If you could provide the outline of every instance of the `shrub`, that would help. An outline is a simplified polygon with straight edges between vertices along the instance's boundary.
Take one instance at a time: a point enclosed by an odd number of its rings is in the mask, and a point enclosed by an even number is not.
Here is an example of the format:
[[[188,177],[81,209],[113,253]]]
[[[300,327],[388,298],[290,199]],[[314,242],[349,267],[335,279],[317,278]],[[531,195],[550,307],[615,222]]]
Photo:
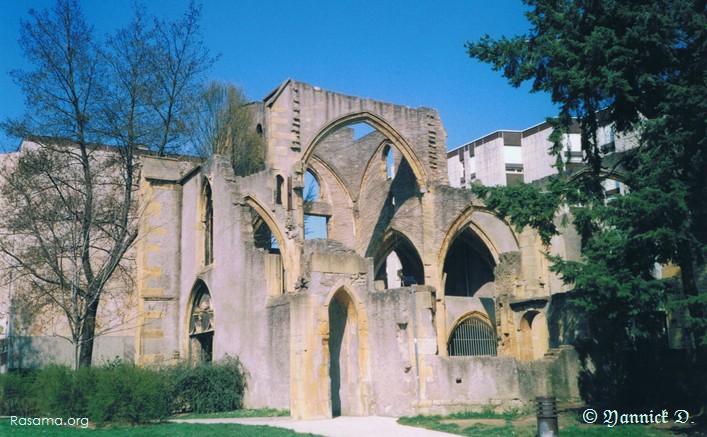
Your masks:
[[[134,424],[146,423],[164,418],[170,414],[169,388],[163,373],[129,364],[120,364],[107,367],[94,369],[95,375],[95,385],[93,392],[89,398],[86,410],[89,418],[97,423],[112,422],[128,422]]]
[[[242,408],[244,394],[246,386],[245,373],[241,363],[237,358],[227,357],[219,362],[200,364],[195,366],[181,365],[164,370],[172,382],[172,393],[173,407],[176,412],[208,413],[237,410]]]
[[[65,366],[52,365],[36,372],[32,388],[32,394],[36,400],[39,414],[61,417],[78,417],[86,411],[87,399],[90,395],[89,391],[93,386],[93,369],[87,368],[76,372]]]
[[[168,416],[174,411],[189,411],[200,413],[230,411],[242,408],[245,385],[245,374],[239,359],[226,357],[223,361],[194,366],[181,365],[160,370],[149,369],[115,361],[101,367],[86,368],[76,371],[60,366],[52,366],[39,370],[20,373],[16,372],[0,375],[0,415],[68,417],[88,417],[94,423],[118,422],[138,424],[154,421]]]
[[[33,393],[34,372],[11,372],[4,374],[0,374],[0,415],[9,415],[28,416],[37,414],[37,403]]]

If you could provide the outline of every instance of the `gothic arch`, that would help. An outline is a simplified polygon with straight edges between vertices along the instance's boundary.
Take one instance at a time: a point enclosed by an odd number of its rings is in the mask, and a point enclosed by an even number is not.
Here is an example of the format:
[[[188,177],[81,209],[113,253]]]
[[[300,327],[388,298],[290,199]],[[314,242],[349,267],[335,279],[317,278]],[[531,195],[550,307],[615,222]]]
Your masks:
[[[424,166],[415,153],[413,149],[401,134],[396,131],[389,123],[379,116],[368,111],[362,111],[346,114],[337,118],[327,124],[318,131],[311,142],[303,153],[302,161],[305,165],[309,161],[318,145],[332,132],[339,128],[344,126],[361,122],[369,125],[380,132],[390,140],[405,158],[411,167],[416,179],[421,192],[425,191],[427,177]]]
[[[448,229],[441,243],[438,255],[438,272],[440,272],[440,283],[446,257],[452,244],[458,235],[468,227],[475,233],[488,249],[492,256],[495,264],[498,264],[500,254],[502,253],[519,250],[518,240],[516,235],[512,228],[504,221],[487,211],[470,205],[457,216]],[[505,230],[506,235],[500,236],[494,236],[473,217],[473,214],[488,214],[488,218]]]
[[[210,362],[213,358],[213,350],[216,321],[214,308],[209,288],[201,277],[195,280],[190,293],[185,321],[187,336],[187,354],[190,362]]]
[[[337,284],[328,295],[323,310],[326,311],[325,360],[327,370],[332,416],[344,415],[367,416],[368,370],[369,351],[368,346],[368,324],[366,312],[356,294],[347,285]]]
[[[446,343],[449,356],[488,355],[495,356],[497,353],[497,343],[498,343],[495,325],[485,313],[473,310],[466,313],[457,318],[448,331]]]
[[[359,296],[351,289],[349,281],[339,280],[331,289],[325,299],[325,307],[328,307],[337,294],[345,292],[353,304],[358,316],[359,320],[367,326],[367,318],[365,308]]]
[[[385,142],[381,145],[383,150],[380,150],[380,166],[383,174],[387,180],[392,180],[395,176],[395,148],[389,142]]]
[[[214,260],[214,221],[213,192],[210,182],[207,177],[203,177],[198,204],[201,233],[201,254],[204,267],[212,264]]]
[[[306,174],[310,174],[313,179],[316,185],[316,189],[317,193],[316,198],[312,199],[313,201],[318,202],[329,202],[331,198],[331,194],[329,190],[328,184],[323,184],[321,175],[319,171],[309,164],[305,170],[305,192],[307,188],[306,184],[307,184]],[[304,193],[302,197],[306,197],[309,193]]]
[[[364,181],[366,181],[370,173],[373,172],[380,173],[385,175],[387,171],[385,156],[388,150],[393,150],[394,153],[401,154],[401,158],[405,158],[392,142],[386,137],[378,146],[368,160],[361,178],[361,183],[359,187],[359,191],[356,198],[361,199],[364,189]],[[393,180],[394,176],[389,179],[386,174],[386,180]],[[398,168],[394,169],[397,173]],[[420,186],[418,181],[418,186]],[[417,178],[416,173],[415,176]]]
[[[328,212],[326,224],[328,238],[336,239],[348,247],[355,247],[357,232],[357,225],[354,213],[354,205],[349,188],[334,168],[313,154],[307,169],[318,181],[320,194],[318,202],[322,202],[328,206]],[[305,211],[305,220],[308,213],[314,215],[318,212],[316,207],[309,211]]]
[[[293,290],[294,288],[291,278],[294,273],[292,259],[289,246],[285,237],[286,234],[264,204],[257,199],[253,194],[244,194],[244,202],[249,206],[260,216],[270,229],[273,235],[276,240],[282,254],[282,260],[285,271],[285,290]]]
[[[261,203],[257,198],[250,194],[244,195],[245,203],[252,207],[271,229],[276,239],[278,244],[281,248],[285,248],[285,241],[284,234],[273,216],[269,214],[264,204]]]
[[[314,164],[306,167],[311,170],[314,174],[318,176],[320,181],[321,186],[321,173],[323,173],[316,168],[320,167],[330,173],[335,181],[341,188],[346,194],[347,206],[353,206],[353,200],[351,194],[351,189],[335,170],[328,164],[315,155],[311,155],[311,163]],[[325,189],[330,192],[329,188]]]
[[[464,313],[457,317],[450,327],[447,334],[447,342],[451,337],[452,333],[461,323],[470,318],[474,317],[479,319],[490,325],[494,324],[490,318],[487,314],[477,310],[472,310]]]
[[[418,249],[410,239],[402,232],[391,227],[384,235],[381,243],[376,249],[374,257],[374,274],[378,274],[389,254],[395,251],[402,264],[403,271],[408,276],[414,276],[420,286],[425,283],[425,276],[424,265]],[[399,253],[396,249],[400,249]]]

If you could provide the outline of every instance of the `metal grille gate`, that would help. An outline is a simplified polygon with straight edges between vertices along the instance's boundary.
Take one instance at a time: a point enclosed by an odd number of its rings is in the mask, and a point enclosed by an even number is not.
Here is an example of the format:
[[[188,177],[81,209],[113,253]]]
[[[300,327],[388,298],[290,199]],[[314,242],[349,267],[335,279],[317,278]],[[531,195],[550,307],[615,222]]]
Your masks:
[[[470,317],[459,324],[453,332],[448,345],[448,356],[495,356],[497,353],[497,340],[494,330],[490,325],[475,317]]]

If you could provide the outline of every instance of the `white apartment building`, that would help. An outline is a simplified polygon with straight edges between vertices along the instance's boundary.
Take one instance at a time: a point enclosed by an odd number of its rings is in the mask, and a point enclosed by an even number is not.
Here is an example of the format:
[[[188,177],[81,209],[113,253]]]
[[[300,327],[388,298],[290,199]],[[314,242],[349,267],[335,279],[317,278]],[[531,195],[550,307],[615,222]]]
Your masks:
[[[449,181],[451,186],[465,188],[475,181],[487,186],[506,185],[520,181],[530,183],[557,173],[555,166],[556,157],[549,153],[552,144],[548,139],[552,131],[552,126],[546,121],[522,131],[499,130],[447,152]],[[602,152],[608,154],[619,151],[624,151],[635,146],[637,142],[635,135],[618,135],[612,125],[605,125],[598,131],[598,139]],[[562,157],[567,168],[571,168],[582,163],[582,156],[579,127],[573,127],[565,137]],[[613,180],[607,180],[606,187],[608,194],[624,191],[623,184]]]

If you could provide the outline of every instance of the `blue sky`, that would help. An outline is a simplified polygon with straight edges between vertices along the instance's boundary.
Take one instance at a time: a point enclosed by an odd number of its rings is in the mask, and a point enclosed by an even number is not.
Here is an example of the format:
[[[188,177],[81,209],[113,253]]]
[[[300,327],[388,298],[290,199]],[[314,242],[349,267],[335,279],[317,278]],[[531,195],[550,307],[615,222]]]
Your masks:
[[[470,59],[464,49],[464,42],[478,38],[487,33],[493,36],[521,34],[527,32],[528,24],[523,14],[524,8],[520,0],[497,2],[475,1],[330,1],[259,1],[213,0],[203,2],[201,25],[207,46],[221,57],[209,75],[215,79],[231,81],[242,87],[250,99],[259,100],[286,79],[291,78],[334,91],[415,107],[424,106],[438,109],[448,133],[447,146],[451,149],[499,129],[525,129],[557,113],[547,94],[530,94],[527,87],[515,89],[487,65]],[[27,18],[28,8],[44,9],[54,4],[49,0],[4,1],[0,21],[0,119],[20,116],[24,110],[23,96],[7,74],[10,69],[27,68],[17,43],[20,18]],[[130,22],[133,1],[81,1],[85,17],[100,37]],[[154,0],[146,2],[149,12],[170,18],[180,15],[186,8],[187,0]],[[0,134],[0,150],[14,149],[19,141]]]

